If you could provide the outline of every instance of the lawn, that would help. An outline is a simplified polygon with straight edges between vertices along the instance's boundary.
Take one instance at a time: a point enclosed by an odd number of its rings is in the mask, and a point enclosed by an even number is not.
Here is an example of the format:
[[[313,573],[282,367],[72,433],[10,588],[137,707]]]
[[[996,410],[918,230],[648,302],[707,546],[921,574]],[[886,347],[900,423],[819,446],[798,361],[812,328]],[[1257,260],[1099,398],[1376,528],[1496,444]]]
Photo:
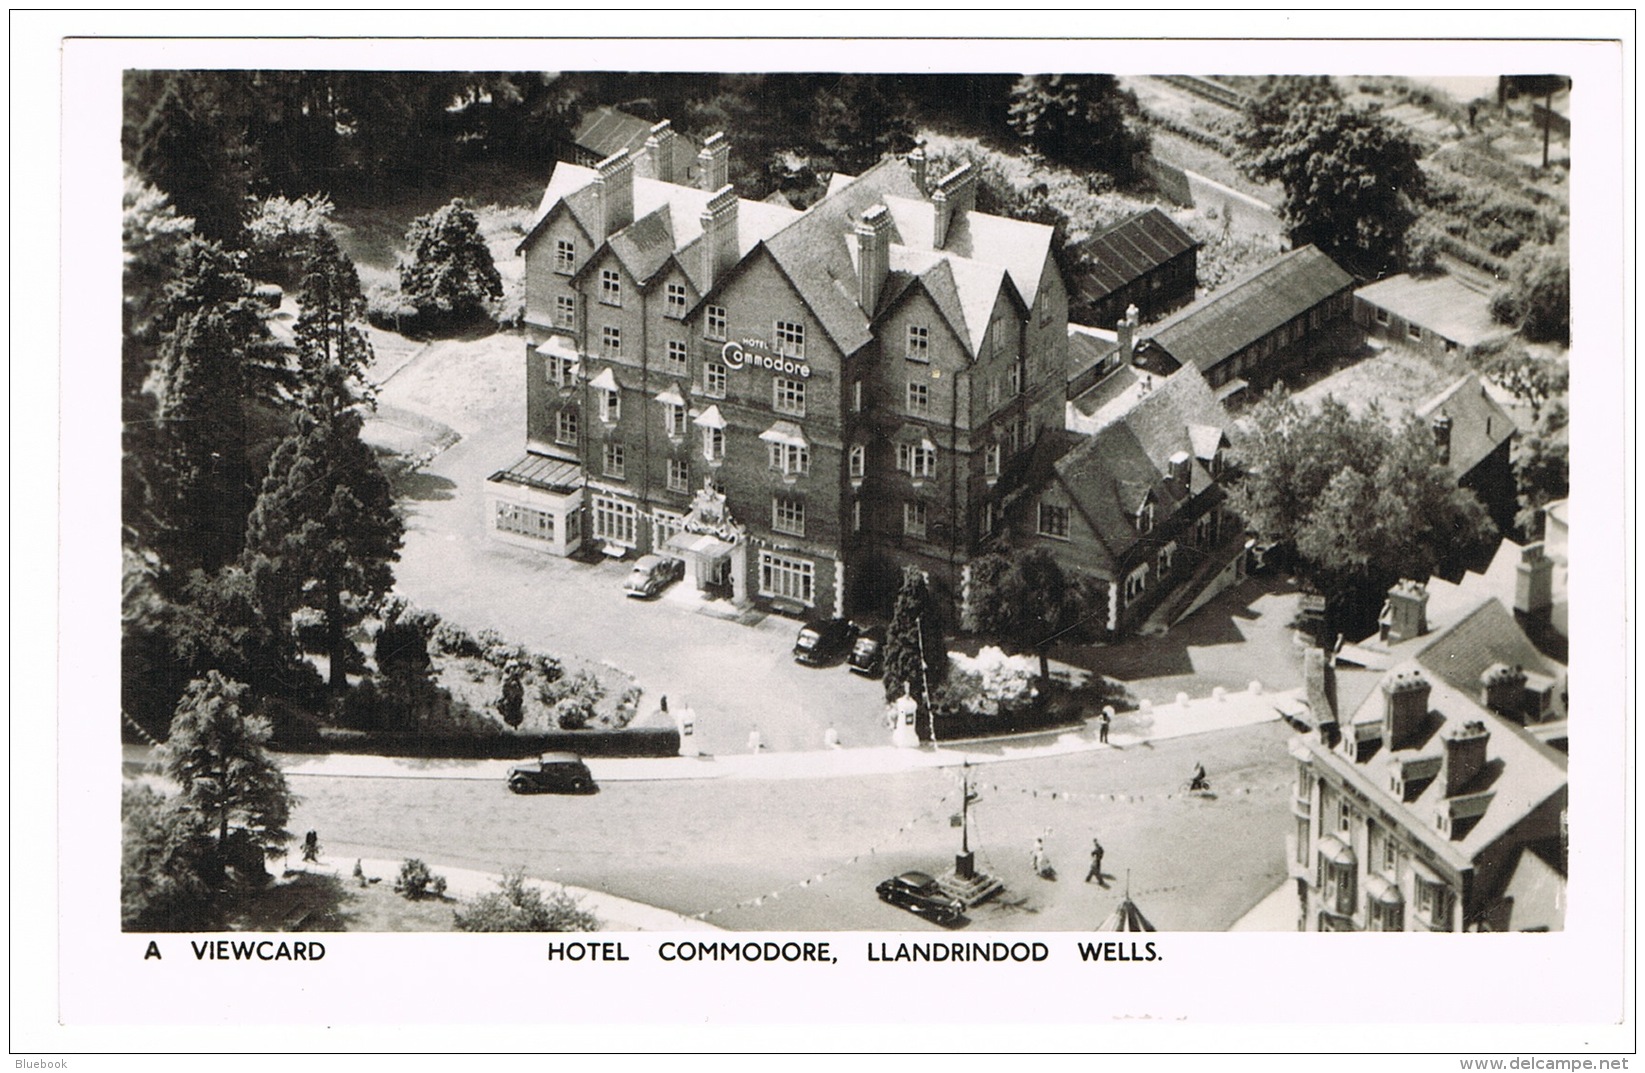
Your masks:
[[[229,930],[260,932],[449,932],[454,930],[453,912],[460,902],[450,897],[409,900],[393,891],[393,877],[379,877],[378,881],[361,888],[353,879],[319,872],[290,871],[264,889],[244,895],[231,909],[227,922]]]

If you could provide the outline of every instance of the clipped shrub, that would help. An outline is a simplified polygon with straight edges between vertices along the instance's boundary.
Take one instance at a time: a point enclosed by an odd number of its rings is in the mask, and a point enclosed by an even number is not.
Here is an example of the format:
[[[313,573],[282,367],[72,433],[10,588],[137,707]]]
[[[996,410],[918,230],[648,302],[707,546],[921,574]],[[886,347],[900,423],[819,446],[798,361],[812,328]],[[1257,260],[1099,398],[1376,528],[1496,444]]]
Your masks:
[[[538,654],[533,656],[531,661],[532,667],[544,684],[552,684],[562,678],[564,674],[564,667],[560,660],[544,654]]]
[[[537,886],[527,884],[522,871],[506,872],[499,880],[499,890],[485,894],[459,907],[454,914],[457,930],[472,932],[589,932],[601,930],[601,922],[593,913],[581,908],[580,901],[563,890],[546,894]]]
[[[442,898],[447,888],[447,882],[445,877],[434,874],[425,863],[418,859],[409,858],[404,860],[394,886],[395,891],[409,900],[420,900],[426,897]]]
[[[443,621],[435,628],[433,640],[437,651],[443,655],[473,658],[482,658],[484,650],[478,640],[464,628],[454,623]]]

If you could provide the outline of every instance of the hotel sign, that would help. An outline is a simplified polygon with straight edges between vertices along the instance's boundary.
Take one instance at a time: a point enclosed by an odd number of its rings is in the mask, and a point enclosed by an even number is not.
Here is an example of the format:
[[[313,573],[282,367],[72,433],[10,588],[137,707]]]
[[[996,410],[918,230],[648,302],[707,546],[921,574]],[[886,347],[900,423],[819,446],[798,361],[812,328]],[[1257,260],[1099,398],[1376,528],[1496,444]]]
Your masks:
[[[728,368],[734,370],[749,367],[760,367],[780,374],[808,378],[813,374],[803,357],[791,357],[775,353],[765,340],[754,338],[728,341],[722,348],[722,358]]]

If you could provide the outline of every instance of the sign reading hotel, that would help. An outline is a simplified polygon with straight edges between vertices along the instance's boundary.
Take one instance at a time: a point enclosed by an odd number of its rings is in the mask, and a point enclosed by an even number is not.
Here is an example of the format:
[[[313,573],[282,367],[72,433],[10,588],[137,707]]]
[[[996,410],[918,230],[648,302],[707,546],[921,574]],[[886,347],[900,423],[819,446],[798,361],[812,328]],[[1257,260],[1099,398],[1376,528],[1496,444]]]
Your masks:
[[[802,357],[788,357],[774,352],[766,340],[755,338],[728,341],[722,348],[722,357],[728,369],[737,370],[746,366],[764,368],[778,374],[810,378],[811,370]]]

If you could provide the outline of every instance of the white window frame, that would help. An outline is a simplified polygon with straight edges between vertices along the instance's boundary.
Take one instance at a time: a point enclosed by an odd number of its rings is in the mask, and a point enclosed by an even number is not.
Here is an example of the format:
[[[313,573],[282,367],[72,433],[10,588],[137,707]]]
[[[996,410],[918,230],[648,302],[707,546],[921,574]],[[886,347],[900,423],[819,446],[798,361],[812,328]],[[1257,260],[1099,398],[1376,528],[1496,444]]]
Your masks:
[[[630,547],[637,546],[638,511],[634,504],[612,496],[596,495],[592,498],[591,510],[593,517],[593,539]]]
[[[626,445],[620,442],[608,442],[603,445],[602,458],[602,474],[607,477],[615,479],[626,479]]]
[[[911,444],[902,442],[897,445],[898,461],[898,469],[917,479],[929,479],[935,477],[936,449],[924,442]]]
[[[926,537],[928,529],[928,511],[927,506],[924,502],[916,500],[905,500],[903,504],[903,529],[904,535],[922,539]]]
[[[725,456],[725,437],[723,428],[704,426],[702,430],[703,434],[703,455],[706,460],[712,462],[723,461]]]
[[[771,525],[772,531],[802,538],[805,534],[806,518],[805,501],[797,497],[778,495],[772,497]]]
[[[601,417],[602,423],[613,424],[621,419],[621,393],[617,390],[602,389],[600,393]]]
[[[724,364],[717,362],[703,362],[703,394],[713,398],[725,398],[727,393],[728,369]]]
[[[804,418],[806,411],[806,386],[804,381],[782,377],[774,377],[772,383],[773,408],[776,412]]]
[[[669,340],[666,344],[666,363],[670,372],[682,375],[687,374],[689,361],[688,348],[685,342],[680,340]]]
[[[930,410],[930,389],[928,384],[920,380],[911,379],[907,382],[906,401],[906,412],[912,416],[929,416]]]
[[[665,403],[665,426],[668,437],[679,437],[684,435],[687,423],[687,412],[685,404]]]
[[[865,476],[866,464],[866,447],[859,444],[850,446],[848,454],[848,476],[853,479],[860,479]]]
[[[665,288],[665,301],[666,315],[675,319],[680,319],[684,317],[687,311],[688,303],[688,293],[686,288],[683,284],[675,283],[668,283]]]
[[[1002,464],[1003,448],[998,442],[986,445],[984,449],[984,476],[997,477],[1002,473]]]
[[[852,408],[853,412],[861,412],[863,407],[863,385],[861,380],[855,380],[852,386]]]
[[[577,363],[576,358],[550,355],[545,358],[545,374],[547,381],[558,387],[569,387],[574,385]]]
[[[924,363],[930,362],[930,332],[927,326],[910,324],[907,328],[907,343],[906,356],[908,360]]]
[[[769,449],[768,453],[771,469],[779,471],[786,475],[805,475],[809,473],[809,448],[802,444],[773,443],[768,445]]]
[[[1055,539],[1070,540],[1071,508],[1065,505],[1041,501],[1038,505],[1036,521],[1036,530],[1038,535]],[[1048,527],[1047,522],[1060,517],[1060,525]]]
[[[574,330],[576,326],[576,301],[573,295],[557,295],[555,299],[555,326]]]
[[[1124,590],[1124,602],[1127,607],[1147,592],[1148,564],[1142,564],[1128,574],[1125,581]]]
[[[570,275],[574,273],[576,263],[575,244],[568,240],[561,239],[556,241],[554,267],[555,273],[563,275]]]
[[[779,355],[803,360],[805,356],[805,327],[803,323],[783,321],[775,321],[773,336],[776,350]]]
[[[568,445],[576,445],[580,437],[580,413],[575,407],[566,407],[557,412],[556,420],[555,442]]]
[[[689,463],[684,459],[669,458],[667,462],[666,473],[666,486],[669,491],[676,492],[687,492],[689,488]]]
[[[706,339],[724,342],[727,338],[727,316],[725,307],[717,305],[710,305],[705,308],[704,323],[704,333]]]
[[[815,581],[815,564],[809,560],[762,551],[759,556],[759,595],[769,598],[791,599],[808,606],[814,605]]]
[[[551,512],[497,499],[493,514],[493,528],[497,531],[552,543],[555,539],[555,515]]]
[[[620,273],[613,269],[602,269],[600,275],[600,304],[609,306],[621,307],[622,301]]]
[[[602,328],[601,339],[601,353],[606,356],[613,357],[621,357],[622,353],[621,327],[605,324]]]

